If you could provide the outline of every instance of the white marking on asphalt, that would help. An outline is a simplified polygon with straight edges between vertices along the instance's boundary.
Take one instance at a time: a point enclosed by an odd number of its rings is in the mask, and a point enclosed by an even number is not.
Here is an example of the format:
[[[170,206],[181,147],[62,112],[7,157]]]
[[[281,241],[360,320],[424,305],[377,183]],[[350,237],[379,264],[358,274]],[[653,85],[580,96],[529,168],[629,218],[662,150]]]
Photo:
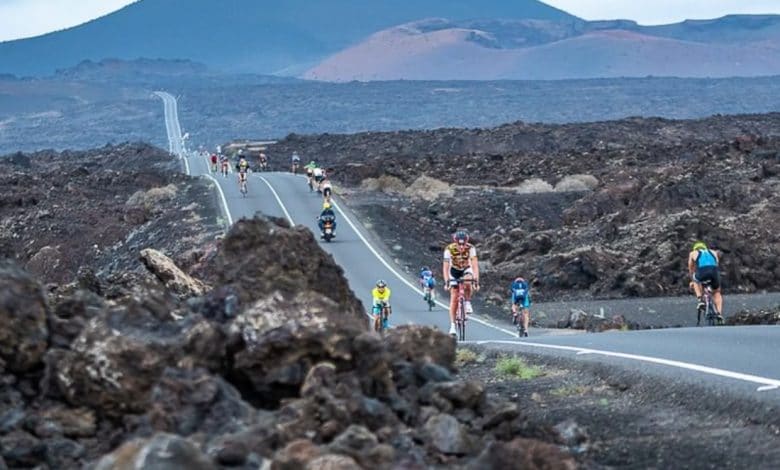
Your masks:
[[[213,181],[217,189],[227,218],[228,224],[228,228],[233,225],[233,220],[226,199],[225,195],[218,180],[208,173],[204,173],[204,175]]]
[[[261,175],[257,175],[268,187],[271,191],[281,208],[289,222],[291,226],[294,226],[295,224],[285,205],[284,204],[278,194],[268,180]]]
[[[517,346],[525,346],[533,348],[539,348],[552,349],[577,353],[577,355],[584,354],[592,354],[631,360],[662,365],[738,380],[761,385],[757,390],[761,392],[780,388],[780,380],[705,366],[691,363],[648,356],[568,346],[516,341],[489,340],[481,341],[467,341],[463,343],[478,344],[509,344]]]

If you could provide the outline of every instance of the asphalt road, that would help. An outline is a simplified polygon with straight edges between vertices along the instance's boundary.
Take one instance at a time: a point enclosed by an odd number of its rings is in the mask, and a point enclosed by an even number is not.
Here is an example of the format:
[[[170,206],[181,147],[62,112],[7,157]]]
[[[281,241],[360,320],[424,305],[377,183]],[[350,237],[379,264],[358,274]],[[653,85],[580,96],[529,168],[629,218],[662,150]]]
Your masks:
[[[780,362],[776,358],[780,344],[780,327],[772,326],[701,328],[686,328],[593,334],[564,334],[534,336],[521,340],[517,338],[511,325],[481,316],[478,311],[468,324],[466,341],[537,353],[565,356],[584,361],[595,361],[720,387],[780,402]],[[338,217],[337,238],[331,243],[320,242],[344,270],[351,287],[366,307],[371,304],[370,291],[377,279],[385,279],[392,289],[393,325],[408,323],[425,324],[444,330],[448,329],[447,312],[440,306],[430,313],[412,279],[395,266],[390,255],[378,248],[381,244],[372,242],[367,230],[361,227],[353,215],[335,198]],[[226,218],[230,223],[242,217],[252,217],[258,212],[268,215],[287,218],[291,223],[305,226],[318,234],[316,219],[323,201],[317,193],[310,193],[304,178],[286,173],[251,173],[249,179],[247,197],[238,193],[237,176],[231,173],[227,178],[210,175],[206,158],[192,154],[184,159],[192,175],[209,175],[219,187],[220,197],[227,209]],[[180,130],[177,123],[169,125],[169,136],[175,140]],[[175,106],[166,105],[166,114],[175,112]]]

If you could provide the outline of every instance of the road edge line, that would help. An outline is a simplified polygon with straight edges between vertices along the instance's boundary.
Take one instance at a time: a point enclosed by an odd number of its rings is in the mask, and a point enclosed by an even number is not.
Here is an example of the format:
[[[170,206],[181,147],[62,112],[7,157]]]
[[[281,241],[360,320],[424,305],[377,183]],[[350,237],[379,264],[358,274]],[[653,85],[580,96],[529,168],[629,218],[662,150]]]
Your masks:
[[[268,187],[271,191],[286,217],[291,226],[295,226],[295,222],[293,220],[286,207],[277,193],[271,184],[266,178],[261,175],[257,174],[257,175]]]
[[[780,388],[780,380],[776,379],[737,372],[686,362],[628,353],[624,353],[571,346],[557,345],[519,341],[491,340],[478,340],[476,341],[467,341],[463,343],[480,345],[491,344],[506,344],[516,346],[523,346],[574,352],[578,355],[599,355],[650,363],[708,374],[761,385],[756,391],[761,392]]]
[[[226,199],[225,195],[219,183],[216,178],[206,172],[202,175],[212,180],[216,187],[218,191],[223,206],[224,212],[227,218],[228,222],[228,229],[233,225],[233,220]]]

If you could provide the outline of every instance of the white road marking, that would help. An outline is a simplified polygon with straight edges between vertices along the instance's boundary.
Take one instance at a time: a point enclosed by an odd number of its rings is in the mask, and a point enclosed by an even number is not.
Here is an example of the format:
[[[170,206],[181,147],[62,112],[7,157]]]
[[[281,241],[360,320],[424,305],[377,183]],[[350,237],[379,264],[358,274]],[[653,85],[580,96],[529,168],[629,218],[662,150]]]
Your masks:
[[[510,344],[516,346],[524,346],[534,348],[540,348],[574,352],[578,355],[590,354],[599,355],[662,365],[733,379],[760,385],[757,389],[758,392],[773,390],[780,388],[780,380],[732,371],[696,364],[642,355],[616,352],[570,346],[556,345],[518,341],[488,340],[481,341],[464,341],[470,344]]]
[[[204,173],[204,176],[212,180],[217,188],[227,218],[228,224],[228,228],[233,225],[233,219],[228,205],[226,199],[225,195],[218,180],[208,173]]]
[[[270,183],[266,178],[260,175],[256,175],[268,186],[281,208],[289,222],[291,226],[294,226],[295,224],[290,214],[278,194]]]

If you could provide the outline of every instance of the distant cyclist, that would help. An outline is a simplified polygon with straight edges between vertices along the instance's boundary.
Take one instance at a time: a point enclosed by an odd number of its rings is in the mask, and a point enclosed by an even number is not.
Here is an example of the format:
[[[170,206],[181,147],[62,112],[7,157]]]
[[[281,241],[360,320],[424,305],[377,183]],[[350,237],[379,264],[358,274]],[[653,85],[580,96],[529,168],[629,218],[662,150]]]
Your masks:
[[[701,241],[696,241],[693,246],[688,258],[688,270],[693,282],[693,286],[698,302],[697,306],[700,310],[704,308],[702,283],[709,281],[711,287],[713,291],[713,300],[718,317],[722,318],[722,312],[723,300],[721,292],[721,285],[719,272],[718,268],[719,264],[719,256],[717,252],[709,249],[707,245]]]
[[[303,167],[306,171],[308,184],[310,191],[314,191],[313,180],[313,174],[314,170],[318,167],[315,161],[311,161],[310,163]]]
[[[229,166],[229,158],[225,155],[220,155],[221,170],[224,177],[227,177]]]
[[[520,326],[521,335],[527,338],[530,320],[530,313],[529,309],[531,304],[530,287],[527,281],[521,277],[517,277],[512,283],[510,288],[511,294],[511,308],[513,319],[513,324]],[[520,310],[521,318],[518,318],[518,307]]]
[[[429,295],[432,300],[434,297],[434,290],[436,282],[435,278],[433,273],[428,266],[424,266],[420,271],[418,281],[423,292],[423,296],[427,300],[426,296]]]
[[[291,158],[291,169],[292,173],[296,174],[298,169],[300,166],[301,161],[300,157],[297,152],[294,151]]]
[[[388,316],[390,315],[391,311],[390,303],[391,291],[384,280],[378,280],[372,292],[372,313],[374,321],[374,327],[375,331],[379,331],[380,321],[384,322],[383,328],[387,328],[387,320],[382,319],[382,312],[384,308],[387,308]]]
[[[325,173],[324,169],[317,167],[312,170],[312,175],[315,183],[318,185],[325,179]],[[321,187],[317,189],[321,190]]]
[[[267,156],[264,152],[260,152],[259,157],[259,161],[260,167],[262,171],[267,171],[268,167],[268,160]]]
[[[329,202],[332,195],[332,185],[329,179],[325,178],[326,179],[323,179],[319,186],[322,192],[325,202]]]
[[[218,158],[216,154],[211,154],[210,158],[211,164],[211,169],[212,173],[216,173],[217,171]]]
[[[446,289],[450,290],[450,314],[451,326],[449,334],[456,335],[455,320],[458,303],[458,280],[472,280],[474,285],[470,282],[466,282],[464,286],[465,301],[464,306],[466,315],[474,312],[471,303],[472,290],[478,290],[479,269],[477,256],[475,247],[469,243],[470,238],[466,230],[458,229],[452,236],[452,242],[444,249],[443,270],[443,277]]]
[[[249,167],[249,163],[248,162],[244,157],[240,157],[239,161],[236,165],[236,170],[239,172],[244,172],[248,171]]]

